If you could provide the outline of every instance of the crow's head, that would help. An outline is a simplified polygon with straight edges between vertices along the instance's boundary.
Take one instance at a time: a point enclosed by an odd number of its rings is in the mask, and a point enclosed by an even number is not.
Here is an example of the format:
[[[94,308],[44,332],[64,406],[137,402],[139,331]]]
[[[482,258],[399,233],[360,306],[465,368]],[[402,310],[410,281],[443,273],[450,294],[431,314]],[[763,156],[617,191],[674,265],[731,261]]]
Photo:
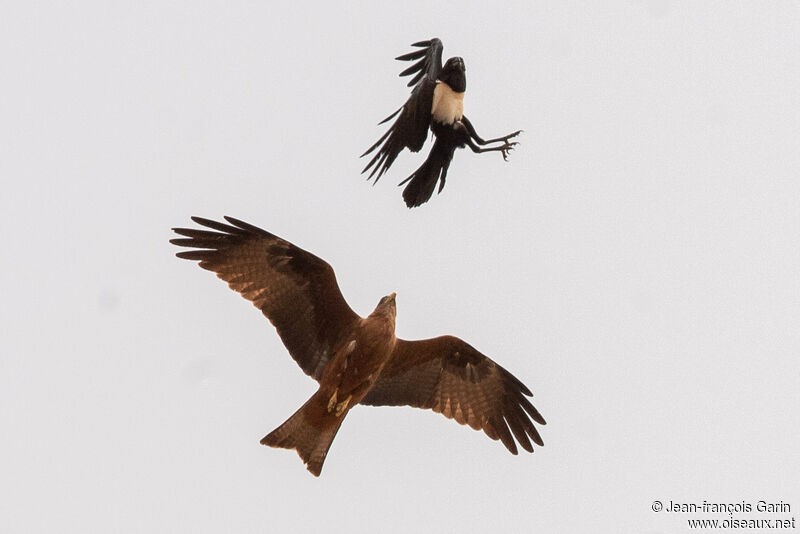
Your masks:
[[[464,92],[466,88],[465,66],[462,57],[452,57],[445,63],[439,76],[439,80],[447,84],[456,92]]]

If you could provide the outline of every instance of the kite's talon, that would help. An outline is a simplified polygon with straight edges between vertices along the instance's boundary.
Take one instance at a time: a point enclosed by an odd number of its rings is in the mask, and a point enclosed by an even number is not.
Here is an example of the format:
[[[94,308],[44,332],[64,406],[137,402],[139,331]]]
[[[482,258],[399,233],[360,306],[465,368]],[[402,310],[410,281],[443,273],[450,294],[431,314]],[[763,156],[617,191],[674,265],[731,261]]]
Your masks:
[[[330,398],[328,403],[327,408],[328,413],[332,412],[336,406],[337,402],[337,397],[338,387],[334,392]]]
[[[346,398],[346,399],[340,403],[339,402],[336,406],[335,414],[337,417],[341,415],[346,409],[349,403],[352,398],[352,394]]]

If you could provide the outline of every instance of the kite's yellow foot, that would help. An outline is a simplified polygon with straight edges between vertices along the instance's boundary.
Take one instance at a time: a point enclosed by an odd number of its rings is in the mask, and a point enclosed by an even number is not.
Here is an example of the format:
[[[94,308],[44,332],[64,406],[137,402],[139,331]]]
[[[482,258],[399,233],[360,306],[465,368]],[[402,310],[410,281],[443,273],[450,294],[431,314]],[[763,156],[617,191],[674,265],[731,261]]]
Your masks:
[[[337,417],[341,415],[346,409],[349,403],[352,398],[352,394],[351,394],[343,401],[337,404],[336,407],[335,414]]]
[[[328,403],[327,408],[328,413],[332,412],[336,406],[338,387],[334,392],[330,398]]]

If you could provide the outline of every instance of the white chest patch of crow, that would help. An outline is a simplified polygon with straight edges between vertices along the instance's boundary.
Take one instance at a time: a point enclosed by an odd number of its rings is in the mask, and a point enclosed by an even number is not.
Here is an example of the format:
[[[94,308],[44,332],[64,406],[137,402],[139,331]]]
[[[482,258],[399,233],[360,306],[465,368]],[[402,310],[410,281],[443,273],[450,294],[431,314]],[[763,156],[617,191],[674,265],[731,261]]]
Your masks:
[[[461,120],[463,113],[463,106],[464,92],[459,93],[452,90],[450,86],[443,82],[437,81],[434,89],[432,109],[431,112],[435,121],[448,125],[453,123],[457,120]]]

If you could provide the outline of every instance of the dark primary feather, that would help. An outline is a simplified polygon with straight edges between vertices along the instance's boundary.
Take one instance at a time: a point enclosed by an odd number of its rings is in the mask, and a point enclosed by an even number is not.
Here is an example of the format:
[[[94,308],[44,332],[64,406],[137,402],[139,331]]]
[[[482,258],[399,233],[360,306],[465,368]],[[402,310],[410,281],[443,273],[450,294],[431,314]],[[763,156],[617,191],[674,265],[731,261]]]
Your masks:
[[[452,336],[416,341],[398,340],[393,354],[371,391],[362,399],[361,404],[378,406],[385,405],[395,406],[404,405],[433,410],[477,430],[482,430],[493,440],[499,439],[513,455],[518,453],[514,437],[526,451],[534,452],[530,441],[543,446],[542,440],[531,420],[543,425],[546,421],[526,398],[532,394],[525,385],[503,368],[460,339]]]
[[[264,230],[230,217],[225,217],[227,224],[198,217],[191,217],[197,224],[213,230],[174,228],[175,233],[186,237],[170,240],[175,245],[197,249],[177,253],[178,257],[200,262],[200,267],[214,272],[232,288],[260,309],[276,328],[287,349],[305,373],[319,381],[340,335],[349,331],[359,317],[348,305],[341,294],[332,269],[328,263],[308,252]]]
[[[421,41],[413,44],[414,47],[421,47],[422,49],[405,54],[397,57],[396,60],[409,61],[420,59],[415,63],[400,73],[401,77],[417,73],[407,84],[408,87],[414,86],[422,77],[426,75],[431,79],[435,81],[441,72],[442,68],[442,60],[443,44],[438,38],[434,38],[428,41]]]
[[[426,77],[414,88],[406,103],[397,111],[382,121],[384,123],[400,113],[395,121],[382,137],[360,156],[364,157],[380,147],[362,171],[362,174],[371,169],[368,179],[375,177],[375,183],[387,171],[401,151],[405,148],[417,153],[423,146],[428,135],[435,82]]]
[[[364,173],[371,169],[368,179],[375,178],[375,183],[387,171],[401,151],[406,147],[413,152],[419,151],[427,138],[433,100],[433,94],[437,78],[442,70],[441,60],[443,47],[439,39],[435,38],[429,41],[422,41],[411,45],[423,48],[395,58],[404,61],[420,60],[401,72],[400,76],[414,75],[408,85],[414,87],[410,96],[402,107],[384,119],[379,124],[387,122],[399,114],[395,121],[382,137],[360,156],[363,157],[379,149],[361,172]]]

